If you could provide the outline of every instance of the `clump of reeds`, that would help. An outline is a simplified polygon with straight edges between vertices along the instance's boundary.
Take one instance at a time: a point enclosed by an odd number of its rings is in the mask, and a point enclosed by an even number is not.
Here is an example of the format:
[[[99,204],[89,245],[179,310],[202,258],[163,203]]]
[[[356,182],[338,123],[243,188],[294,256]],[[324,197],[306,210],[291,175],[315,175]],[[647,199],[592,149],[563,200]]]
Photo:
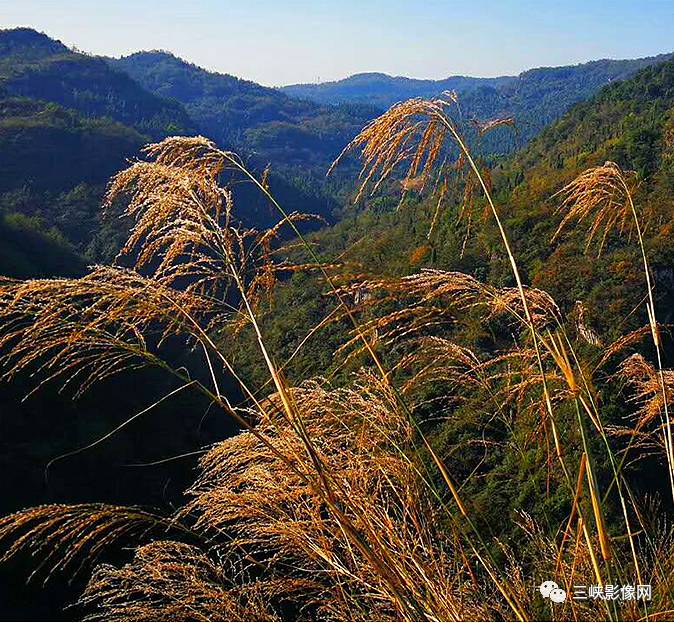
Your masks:
[[[601,405],[601,366],[641,337],[635,334],[608,346],[588,327],[582,303],[567,315],[548,293],[524,284],[486,172],[475,160],[448,110],[457,99],[450,94],[435,100],[416,99],[399,104],[366,127],[347,149],[361,148],[364,161],[360,190],[378,187],[404,165],[403,191],[427,189],[450,140],[470,178],[471,201],[485,204],[496,225],[512,272],[514,287],[496,287],[460,271],[428,270],[400,278],[335,276],[339,267],[323,265],[309,247],[310,263],[292,264],[281,251],[283,226],[300,235],[295,224],[307,216],[283,212],[263,179],[256,178],[237,157],[203,138],[172,138],[146,148],[147,160],[132,165],[112,180],[107,202],[123,200],[134,224],[114,268],[95,267],[83,279],[8,281],[0,283],[0,340],[7,379],[27,369],[85,390],[106,377],[140,365],[155,365],[183,381],[181,389],[199,391],[240,425],[241,433],[212,447],[200,461],[200,473],[183,508],[166,518],[139,510],[96,505],[50,506],[24,511],[0,520],[0,539],[10,543],[6,556],[32,550],[52,571],[98,558],[115,539],[133,537],[139,545],[127,564],[97,566],[81,600],[95,620],[233,619],[436,620],[560,618],[636,618],[672,608],[671,598],[662,592],[653,604],[566,603],[555,608],[536,597],[535,584],[552,576],[571,593],[574,583],[608,583],[622,579],[671,585],[671,542],[650,525],[624,475],[625,456],[639,445],[616,449]],[[319,375],[293,387],[286,379],[258,316],[281,276],[299,270],[316,270],[339,305],[335,318],[353,326],[335,357],[365,363],[340,386]],[[502,519],[513,524],[527,545],[504,543],[488,535],[472,498],[491,448],[508,445],[523,457],[530,446],[546,448],[535,455],[549,471],[549,485],[564,488],[570,507],[560,526],[522,512]],[[628,175],[610,164],[574,181],[565,191],[563,225],[593,217],[589,238],[605,240],[609,228],[625,229],[630,214],[642,248],[649,298],[649,328],[657,348],[660,343],[645,248]],[[635,386],[639,410],[632,437],[648,429],[664,410],[665,451],[672,454],[667,407],[672,373],[633,356],[620,369]],[[253,183],[280,211],[280,223],[262,232],[248,228],[237,219],[235,195],[220,183],[225,170]],[[462,446],[448,450],[430,436],[431,422],[420,419],[432,403],[446,421],[466,416],[480,434],[464,443],[483,448],[483,457],[453,471]],[[251,335],[270,383],[261,389],[249,387],[232,364],[221,341]],[[179,337],[203,354],[209,376],[201,378],[172,363],[160,350],[163,340]],[[239,383],[246,402],[236,406],[220,390],[226,377]],[[462,344],[463,331],[477,324],[498,340]],[[504,119],[477,127],[481,134],[512,121]],[[618,510],[609,529],[606,507],[609,499]],[[599,478],[601,459],[611,467]]]
[[[273,617],[289,600],[323,616],[342,618],[460,618],[462,613],[480,616],[480,603],[464,595],[463,585],[471,581],[464,543],[451,541],[452,531],[439,530],[438,512],[412,451],[413,427],[387,380],[364,373],[351,389],[329,390],[318,384],[293,389],[286,383],[266,345],[256,314],[261,297],[269,293],[278,273],[301,268],[277,259],[272,245],[283,225],[291,225],[303,216],[285,214],[280,224],[261,233],[244,227],[234,216],[231,193],[219,185],[218,175],[225,167],[243,171],[240,160],[204,139],[170,139],[146,149],[152,160],[136,163],[112,180],[108,201],[127,198],[126,212],[135,222],[120,256],[130,268],[95,268],[83,279],[6,282],[0,294],[6,369],[10,377],[26,369],[52,371],[48,378],[63,377],[65,385],[77,382],[80,392],[113,374],[144,364],[157,365],[209,399],[247,431],[213,449],[202,462],[204,473],[192,491],[194,500],[166,525],[180,528],[192,543],[156,540],[140,548],[134,562],[121,569],[99,567],[82,600],[101,609],[101,616],[118,618]],[[17,539],[10,553],[23,549],[32,538],[39,548],[53,546],[54,568],[98,552],[115,538],[129,534],[142,519],[133,510],[58,506],[25,511],[7,518],[1,536]],[[216,341],[214,330],[237,332],[241,324],[251,328],[276,391],[262,399],[241,380]],[[159,355],[162,340],[179,335],[201,348],[211,379],[194,378]],[[218,390],[225,375],[239,381],[248,403],[238,408]]]

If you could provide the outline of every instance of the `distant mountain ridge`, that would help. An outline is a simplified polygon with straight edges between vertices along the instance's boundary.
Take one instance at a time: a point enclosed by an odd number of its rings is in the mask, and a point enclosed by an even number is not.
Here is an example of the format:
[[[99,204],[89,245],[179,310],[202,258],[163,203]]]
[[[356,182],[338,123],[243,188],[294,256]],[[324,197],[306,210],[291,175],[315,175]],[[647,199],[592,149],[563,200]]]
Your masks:
[[[572,105],[589,98],[608,83],[629,78],[642,69],[663,62],[672,57],[671,53],[656,56],[627,60],[599,60],[576,65],[530,69],[518,75],[493,78],[478,78],[463,76],[454,76],[439,80],[420,80],[377,73],[357,74],[342,80],[318,84],[303,84],[280,87],[281,91],[291,96],[326,104],[343,104],[349,102],[367,102],[385,109],[396,102],[415,97],[434,97],[446,90],[454,90],[459,94],[461,114],[466,118],[486,119],[501,116],[514,116],[519,134],[516,140],[491,140],[488,149],[503,153],[511,152],[538,134],[543,128],[563,115]]]
[[[493,78],[485,78],[457,75],[438,80],[413,78],[402,76],[393,76],[379,72],[365,72],[352,75],[343,79],[316,84],[304,83],[282,86],[279,90],[293,97],[303,98],[323,104],[335,104],[351,102],[369,103],[385,109],[396,102],[413,97],[433,97],[446,90],[467,91],[481,86],[494,87],[506,84],[516,79],[513,75]]]
[[[671,57],[671,52],[659,55],[634,59],[618,60],[604,59],[566,66],[533,68],[522,72],[517,76],[477,77],[461,75],[453,75],[443,79],[420,79],[403,76],[393,76],[380,72],[368,72],[358,73],[339,80],[320,83],[301,83],[282,86],[279,90],[293,97],[303,98],[323,104],[335,104],[351,102],[365,102],[385,108],[396,102],[413,97],[434,97],[446,90],[455,90],[460,93],[471,91],[480,87],[493,87],[506,94],[519,89],[521,84],[548,75],[574,74],[593,76],[592,84],[596,83],[597,73],[603,74],[598,78],[608,81],[626,78],[644,67],[664,61]]]

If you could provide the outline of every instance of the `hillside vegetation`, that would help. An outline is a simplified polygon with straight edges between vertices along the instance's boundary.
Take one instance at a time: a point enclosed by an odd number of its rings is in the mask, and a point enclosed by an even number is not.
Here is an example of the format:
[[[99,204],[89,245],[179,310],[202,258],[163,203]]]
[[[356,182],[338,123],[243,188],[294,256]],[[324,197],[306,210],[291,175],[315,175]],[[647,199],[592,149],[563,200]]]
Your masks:
[[[347,135],[323,141],[341,123],[351,135],[366,117],[354,122],[346,112],[324,110],[314,105],[297,105],[277,92],[232,78],[232,82],[245,84],[250,95],[242,97],[225,76],[213,76],[216,86],[209,92],[212,99],[190,107],[195,114],[194,120],[172,93],[166,98],[143,87],[125,72],[111,67],[108,61],[72,51],[58,41],[26,28],[0,31],[0,213],[10,218],[29,217],[32,237],[41,231],[48,237],[57,231],[73,255],[92,261],[108,258],[123,235],[123,224],[114,219],[103,220],[101,209],[106,181],[129,160],[139,156],[142,144],[172,134],[206,133],[219,138],[223,146],[245,145],[241,152],[260,172],[272,162],[293,162],[303,167],[274,167],[268,179],[277,194],[291,209],[317,214],[329,220],[336,209],[337,183],[326,189],[323,174],[328,161],[338,153]],[[262,225],[270,221],[270,205],[252,191],[241,197],[241,215],[250,223]],[[198,81],[211,74],[170,57],[184,74]],[[26,257],[19,272],[15,261],[2,266],[5,275],[26,275]],[[2,229],[3,245],[13,247],[22,234],[17,230],[11,243]],[[289,103],[286,113],[279,109],[279,99]],[[212,117],[203,118],[203,111],[213,109]],[[36,264],[34,274],[44,274]],[[316,117],[319,108],[326,119]],[[257,153],[257,144],[267,145]],[[253,114],[256,109],[267,113]],[[224,80],[226,88],[218,86]]]
[[[107,180],[149,140],[172,133],[189,131],[191,122],[181,106],[147,92],[121,72],[115,72],[102,60],[71,51],[64,44],[26,28],[0,31],[0,213],[6,221],[15,223],[14,227],[0,230],[1,242],[7,251],[2,260],[3,273],[11,275],[46,274],[67,274],[59,257],[49,257],[54,243],[47,243],[56,236],[79,267],[85,264],[83,256],[104,257],[95,248],[95,239],[101,229],[100,205]],[[41,236],[45,239],[41,253],[27,253],[36,246],[34,239]],[[30,222],[29,231],[16,225]]]
[[[289,210],[314,213],[330,222],[351,211],[345,208],[356,171],[355,162],[345,162],[329,179],[324,176],[329,165],[356,132],[394,99],[413,95],[432,96],[438,89],[453,88],[461,93],[464,119],[474,115],[484,118],[506,112],[516,114],[518,133],[500,130],[479,141],[480,153],[505,153],[534,135],[543,124],[557,117],[572,101],[586,97],[608,80],[619,78],[656,59],[590,63],[579,67],[533,70],[516,78],[480,79],[457,77],[441,83],[391,78],[376,74],[355,77],[342,84],[355,97],[335,106],[290,97],[285,93],[228,75],[209,72],[165,52],[142,52],[119,59],[103,59],[73,51],[58,41],[24,27],[0,32],[0,212],[6,215],[19,214],[31,218],[33,230],[58,231],[77,254],[90,260],[108,259],[123,235],[121,222],[101,220],[100,206],[106,180],[128,160],[138,156],[141,144],[172,134],[201,134],[213,138],[220,146],[237,151],[258,174],[271,164],[269,182],[275,194]],[[251,223],[268,226],[273,213],[268,203],[252,190],[240,199],[240,214]],[[331,85],[320,85],[328,95]]]
[[[0,282],[0,345],[6,380],[45,378],[75,395],[104,390],[111,377],[142,374],[143,367],[171,380],[174,388],[129,421],[180,395],[186,410],[197,400],[239,431],[204,451],[196,480],[176,507],[149,510],[109,503],[54,504],[25,509],[0,520],[0,539],[11,561],[38,562],[37,575],[87,575],[78,605],[85,614],[111,620],[660,620],[674,609],[674,466],[672,341],[667,326],[674,296],[671,187],[674,108],[674,61],[666,61],[604,88],[587,103],[578,104],[519,153],[506,159],[486,158],[467,147],[490,131],[509,132],[509,123],[480,124],[467,139],[458,97],[414,98],[394,106],[360,131],[347,148],[363,165],[356,193],[363,211],[317,233],[302,235],[303,214],[290,213],[244,159],[204,137],[170,137],[154,144],[110,182],[108,201],[134,222],[115,261],[74,278]],[[248,228],[236,218],[241,192],[253,189],[275,212],[276,226]],[[616,591],[616,600],[576,599],[580,586]],[[224,185],[233,175],[249,178],[249,186]],[[554,579],[547,595],[535,588]]]
[[[517,154],[494,165],[490,175],[495,195],[504,208],[504,218],[511,228],[526,276],[535,283],[543,285],[572,305],[576,299],[596,288],[592,303],[601,309],[603,300],[610,300],[624,308],[633,302],[628,285],[601,278],[614,259],[624,258],[624,246],[611,239],[600,257],[587,262],[581,238],[562,238],[559,246],[550,243],[558,223],[559,199],[552,196],[584,170],[611,160],[626,170],[636,170],[641,180],[638,196],[654,219],[648,224],[649,243],[663,267],[664,286],[669,287],[666,267],[671,265],[668,219],[674,178],[672,143],[674,112],[674,62],[668,61],[641,71],[633,79],[609,85],[588,101],[577,105]],[[403,207],[397,213],[393,210],[399,201],[394,195],[367,199],[370,208],[363,213],[322,232],[316,238],[317,244],[330,256],[346,253],[346,257],[367,267],[397,275],[421,266],[433,265],[453,268],[462,265],[495,279],[502,279],[500,264],[490,262],[495,231],[484,231],[475,239],[469,235],[465,247],[463,243],[469,228],[456,219],[464,207],[470,207],[476,219],[483,207],[455,185],[449,187],[443,201],[445,217],[428,236],[438,197],[425,198],[424,193],[409,192]],[[605,292],[610,284],[625,291]],[[557,281],[554,286],[549,280],[554,276]]]
[[[60,43],[30,29],[3,30],[0,34],[0,91],[11,96],[20,96],[52,102],[77,111],[85,117],[108,117],[133,128],[152,138],[159,138],[171,134],[191,132],[191,121],[182,107],[175,102],[160,98],[144,89],[122,72],[115,71],[102,59],[71,51]]]
[[[208,71],[165,52],[140,52],[123,58],[109,60],[111,65],[126,72],[142,86],[159,96],[173,98],[182,103],[203,134],[221,144],[244,151],[265,164],[270,162],[274,168],[300,167],[304,174],[313,172],[322,175],[354,133],[376,114],[377,109],[367,105],[320,106],[310,102],[295,100],[274,89],[232,76]]]

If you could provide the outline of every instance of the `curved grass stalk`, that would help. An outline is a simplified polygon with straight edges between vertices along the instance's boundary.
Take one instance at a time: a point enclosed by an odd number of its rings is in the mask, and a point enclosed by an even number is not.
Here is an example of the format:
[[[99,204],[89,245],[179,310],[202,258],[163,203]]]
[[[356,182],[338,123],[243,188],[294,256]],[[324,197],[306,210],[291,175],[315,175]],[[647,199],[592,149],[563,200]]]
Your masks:
[[[648,297],[647,310],[652,338],[656,351],[658,376],[663,399],[663,408],[665,416],[665,431],[663,431],[664,443],[666,449],[670,486],[674,501],[674,447],[672,441],[672,430],[668,404],[668,394],[663,372],[660,335],[655,313],[655,305],[653,293],[654,288],[651,282],[650,269],[647,258],[641,226],[631,193],[623,176],[618,176],[628,200],[636,231],[644,268]]]
[[[663,372],[660,334],[655,312],[654,287],[652,282],[641,224],[625,172],[616,164],[607,161],[604,165],[587,170],[556,194],[565,196],[560,208],[568,207],[569,211],[564,217],[553,238],[557,237],[564,226],[572,220],[581,221],[593,217],[588,231],[586,249],[603,227],[603,233],[599,245],[600,253],[611,230],[615,228],[622,234],[631,219],[634,227],[644,269],[646,286],[647,312],[652,339],[656,352],[658,381],[662,395],[664,416],[663,427],[663,437],[668,467],[668,474],[672,496],[674,500],[674,447],[672,441],[671,421],[668,402],[668,393]],[[632,173],[632,177],[636,178],[636,174]]]
[[[598,408],[594,401],[588,383],[576,354],[565,331],[563,331],[564,338],[571,352],[589,399],[589,403],[579,396],[583,409],[596,427],[604,443],[613,473],[613,480],[611,485],[615,482],[618,489],[618,495],[622,511],[638,582],[642,583],[641,565],[639,563],[630,520],[627,510],[627,506],[622,486],[620,482],[622,478],[622,463],[616,465],[616,460],[600,418]],[[606,502],[612,486],[609,486],[603,497],[599,502],[599,506]],[[629,490],[626,482],[625,487]]]
[[[510,263],[512,272],[515,279],[534,346],[538,366],[542,381],[544,398],[552,430],[557,457],[562,468],[567,485],[573,494],[574,489],[569,471],[564,460],[554,414],[541,353],[538,334],[533,320],[520,275],[518,266],[503,224],[497,210],[488,187],[473,158],[461,137],[451,122],[441,115],[445,124],[464,154],[484,193],[497,226]],[[601,509],[596,506],[598,526],[602,548],[602,552],[608,554],[605,543],[605,531],[599,527],[603,525]],[[593,549],[586,530],[587,523],[583,519],[581,511],[578,507],[578,513],[585,529],[585,534],[588,547],[594,560]],[[601,581],[599,567],[595,564],[598,580]],[[610,612],[608,604],[606,610]]]

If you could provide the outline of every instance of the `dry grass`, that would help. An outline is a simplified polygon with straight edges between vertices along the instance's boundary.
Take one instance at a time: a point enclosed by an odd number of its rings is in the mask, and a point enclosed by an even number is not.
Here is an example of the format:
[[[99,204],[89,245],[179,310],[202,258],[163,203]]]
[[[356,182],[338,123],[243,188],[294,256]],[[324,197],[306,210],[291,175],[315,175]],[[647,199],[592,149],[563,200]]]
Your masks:
[[[562,200],[559,211],[565,214],[555,234],[555,239],[563,229],[573,222],[589,221],[586,242],[586,249],[598,238],[598,254],[602,251],[610,234],[615,231],[627,234],[634,225],[630,203],[630,195],[636,191],[637,180],[635,172],[623,172],[614,162],[607,162],[602,166],[588,169],[557,193]]]
[[[587,236],[587,248],[598,233],[602,232],[599,248],[600,254],[610,233],[616,230],[621,234],[634,232],[642,258],[647,298],[646,307],[651,335],[657,358],[657,374],[661,395],[664,449],[668,467],[668,476],[672,496],[674,500],[674,443],[669,408],[670,401],[668,384],[662,362],[662,348],[659,324],[656,320],[654,287],[643,234],[645,215],[638,213],[634,200],[634,194],[638,186],[638,178],[635,172],[622,170],[618,165],[612,162],[607,162],[602,166],[589,169],[560,191],[563,200],[560,210],[568,210],[559,227],[557,233],[570,222],[591,220]]]
[[[24,370],[41,374],[44,382],[60,377],[64,385],[75,385],[79,393],[109,376],[144,365],[166,365],[150,349],[148,342],[154,334],[154,341],[159,343],[171,335],[190,336],[193,332],[192,319],[215,313],[219,306],[213,301],[198,295],[169,288],[132,270],[120,268],[94,267],[88,275],[80,279],[55,279],[5,282],[0,288],[0,320],[2,324],[0,347],[4,353],[2,363],[7,371],[5,377],[10,380]]]
[[[644,330],[604,347],[604,340],[587,325],[582,302],[566,314],[547,293],[524,284],[486,174],[476,163],[447,111],[456,99],[449,93],[442,100],[415,99],[396,106],[366,127],[347,149],[361,148],[364,164],[359,193],[379,188],[398,166],[405,166],[403,192],[424,190],[443,167],[443,150],[448,139],[461,151],[457,167],[471,175],[469,201],[484,204],[496,223],[516,287],[502,289],[460,272],[427,270],[401,278],[338,276],[337,267],[320,264],[311,250],[311,264],[290,265],[279,251],[281,229],[309,217],[282,212],[280,224],[261,232],[244,227],[236,218],[234,196],[220,181],[225,170],[244,175],[272,201],[266,179],[257,180],[236,156],[201,138],[172,138],[147,148],[148,161],[135,163],[112,180],[107,203],[123,201],[134,224],[118,260],[132,267],[95,267],[83,279],[4,281],[0,284],[0,347],[8,380],[26,369],[84,390],[112,374],[141,365],[155,365],[180,378],[241,425],[241,433],[212,447],[200,461],[200,475],[188,492],[189,500],[173,517],[163,518],[140,510],[94,505],[40,507],[1,519],[0,538],[7,545],[6,558],[27,550],[37,555],[49,572],[89,564],[116,540],[133,538],[139,544],[127,564],[97,566],[81,600],[94,620],[272,620],[276,619],[383,620],[601,619],[655,617],[670,608],[674,559],[668,525],[655,526],[624,478],[627,455],[641,453],[643,436],[660,433],[669,457],[672,442],[667,411],[673,374],[635,354],[622,364],[621,373],[633,387],[638,410],[627,447],[617,445],[602,409],[602,366],[643,338]],[[283,273],[318,269],[339,305],[332,321],[348,319],[354,328],[335,355],[351,362],[367,359],[342,386],[319,377],[291,387],[277,364],[259,320],[259,310]],[[523,457],[531,447],[549,473],[549,487],[566,488],[571,510],[558,527],[521,512],[514,526],[522,542],[504,544],[488,535],[470,491],[475,491],[490,448],[508,444]],[[649,298],[649,330],[657,348],[660,342],[642,233],[631,193],[631,177],[609,164],[583,175],[564,190],[562,226],[593,218],[587,241],[600,237],[602,247],[611,229],[627,230],[630,216],[643,252]],[[544,603],[534,592],[536,582],[553,577],[570,592],[575,583],[653,582],[657,588],[654,603]],[[240,338],[249,328],[273,389],[263,394],[244,383],[220,346],[222,335]],[[442,418],[460,423],[468,413],[479,436],[449,451],[432,443],[417,416],[433,402]],[[210,378],[197,380],[159,356],[162,340],[179,336],[203,354]],[[451,456],[475,445],[484,449],[483,457],[455,475]],[[239,381],[247,402],[235,406],[219,391],[224,377]],[[461,341],[474,326],[499,337],[492,349]],[[500,119],[478,127],[480,134],[512,122]],[[607,501],[620,511],[607,523]],[[601,458],[611,471],[598,477]],[[501,437],[489,438],[497,420]]]
[[[401,163],[408,161],[406,173],[402,183],[404,191],[411,190],[421,191],[425,186],[442,152],[447,135],[447,128],[443,122],[445,106],[449,100],[430,100],[416,98],[395,105],[384,114],[371,122],[344,150],[332,166],[329,172],[338,165],[342,157],[351,150],[361,149],[363,164],[360,187],[356,199],[359,199],[372,182],[371,193],[375,193],[381,185]]]

